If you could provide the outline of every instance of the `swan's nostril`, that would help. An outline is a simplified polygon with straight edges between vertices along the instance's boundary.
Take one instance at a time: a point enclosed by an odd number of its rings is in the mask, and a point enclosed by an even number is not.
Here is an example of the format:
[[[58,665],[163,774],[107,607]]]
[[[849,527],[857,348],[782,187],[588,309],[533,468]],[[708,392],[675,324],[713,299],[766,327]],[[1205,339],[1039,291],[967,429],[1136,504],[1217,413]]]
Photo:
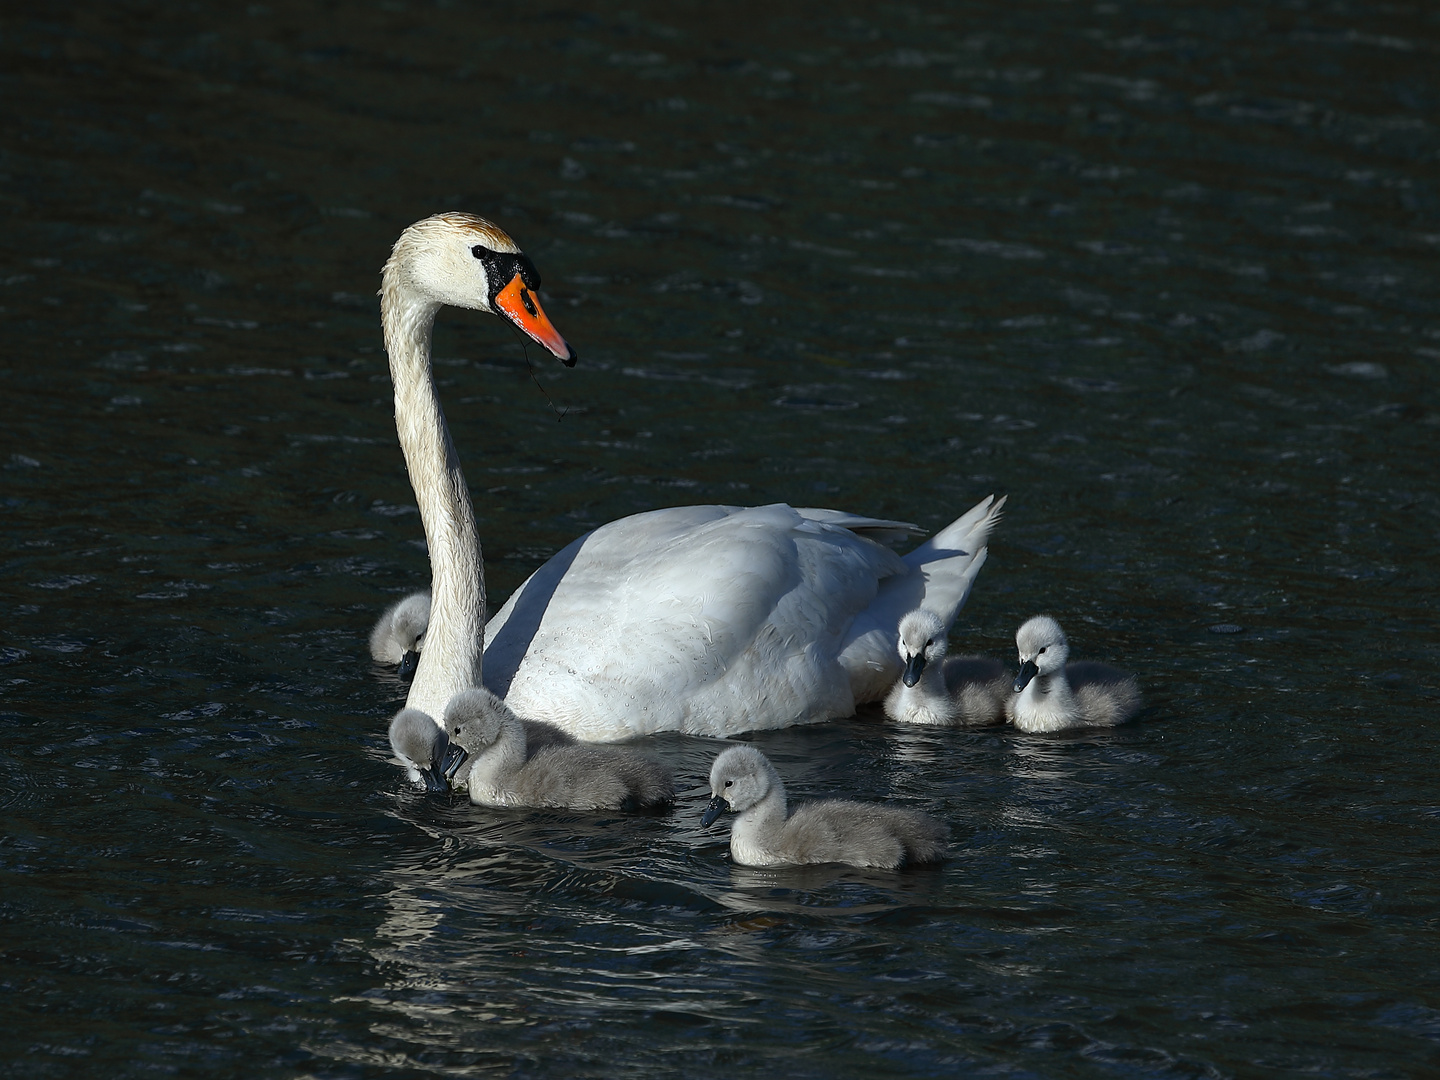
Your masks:
[[[537,308],[531,297],[529,290],[522,288],[520,292],[520,297],[523,304],[529,314],[533,317],[537,317]]]

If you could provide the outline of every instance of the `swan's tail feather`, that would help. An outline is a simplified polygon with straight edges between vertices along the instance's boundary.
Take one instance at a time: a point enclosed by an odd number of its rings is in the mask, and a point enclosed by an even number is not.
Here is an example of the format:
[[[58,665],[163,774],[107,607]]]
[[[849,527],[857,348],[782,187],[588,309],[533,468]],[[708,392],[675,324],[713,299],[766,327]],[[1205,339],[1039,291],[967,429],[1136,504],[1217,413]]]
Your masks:
[[[896,645],[899,621],[904,615],[922,606],[934,611],[948,629],[959,614],[988,555],[987,539],[999,520],[1006,498],[988,497],[902,559],[913,571],[884,579],[872,605],[853,621],[838,658],[849,674],[856,704],[882,699],[900,675],[901,665]]]

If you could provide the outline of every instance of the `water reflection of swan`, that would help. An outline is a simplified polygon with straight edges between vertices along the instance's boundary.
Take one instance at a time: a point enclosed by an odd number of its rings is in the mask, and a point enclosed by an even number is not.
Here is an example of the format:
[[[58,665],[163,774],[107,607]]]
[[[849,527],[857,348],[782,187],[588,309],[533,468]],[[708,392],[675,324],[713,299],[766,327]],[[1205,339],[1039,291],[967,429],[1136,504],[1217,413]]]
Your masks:
[[[1068,663],[1068,642],[1058,622],[1049,616],[1036,616],[1022,625],[1015,635],[1021,668],[1013,687],[1017,693],[1009,705],[1014,725],[1023,732],[1042,733],[1085,727],[1108,727],[1123,723],[1139,710],[1142,698],[1135,677],[1108,665],[1094,662]]]
[[[536,269],[500,229],[478,217],[451,213],[425,219],[402,232],[383,271],[381,313],[395,391],[397,429],[425,529],[432,565],[432,615],[407,704],[439,719],[452,695],[482,680],[521,716],[551,721],[580,738],[605,741],[666,730],[716,736],[851,715],[858,703],[880,699],[900,673],[895,644],[899,616],[924,602],[950,624],[968,596],[1003,500],[986,499],[903,559],[876,541],[915,531],[913,526],[829,510],[762,507],[693,506],[654,511],[613,522],[574,541],[533,574],[486,626],[482,567],[472,505],[436,392],[429,351],[435,314],[445,304],[502,314],[568,364],[576,357],[538,305]]]

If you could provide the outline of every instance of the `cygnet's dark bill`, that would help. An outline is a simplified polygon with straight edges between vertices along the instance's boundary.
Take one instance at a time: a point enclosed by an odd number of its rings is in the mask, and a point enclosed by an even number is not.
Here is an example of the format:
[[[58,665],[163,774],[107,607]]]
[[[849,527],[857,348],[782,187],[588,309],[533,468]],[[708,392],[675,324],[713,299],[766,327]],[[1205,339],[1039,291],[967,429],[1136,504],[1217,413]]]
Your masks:
[[[919,680],[926,664],[924,652],[911,655],[906,662],[902,675],[903,684],[907,687],[914,687]]]
[[[424,781],[426,791],[430,793],[437,793],[449,791],[449,785],[441,774],[443,769],[439,766],[427,768],[419,769],[420,774]]]
[[[465,748],[452,741],[441,764],[440,770],[447,780],[451,780],[464,762],[468,759],[469,753]]]
[[[1021,666],[1014,685],[1014,691],[1017,693],[1023,691],[1028,684],[1035,676],[1038,672],[1038,668],[1034,661],[1025,661]]]
[[[716,796],[709,803],[701,819],[702,827],[708,827],[723,813],[729,809],[729,805],[723,796]]]
[[[398,669],[398,676],[400,680],[407,683],[412,681],[418,668],[420,653],[414,650],[409,650],[404,653]]]
[[[578,359],[578,355],[553,326],[540,304],[538,297],[524,282],[518,272],[505,287],[497,292],[491,305],[538,343],[547,349],[567,366],[573,367]]]

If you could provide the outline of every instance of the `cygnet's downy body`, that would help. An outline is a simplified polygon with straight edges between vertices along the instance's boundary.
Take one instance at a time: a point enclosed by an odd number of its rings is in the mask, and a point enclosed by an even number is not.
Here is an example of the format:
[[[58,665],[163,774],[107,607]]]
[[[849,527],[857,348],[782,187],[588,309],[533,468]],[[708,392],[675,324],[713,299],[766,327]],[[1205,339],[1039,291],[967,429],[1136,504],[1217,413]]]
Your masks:
[[[432,718],[420,710],[406,708],[399,711],[392,720],[389,729],[389,738],[392,749],[412,781],[423,782],[427,791],[443,791],[449,788],[441,772],[450,745],[446,731],[435,723]]]
[[[1109,665],[1093,662],[1068,663],[1068,642],[1058,622],[1049,616],[1036,616],[1022,625],[1015,635],[1021,668],[1014,685],[1016,693],[1009,706],[1011,722],[1020,730],[1034,734],[1086,727],[1110,727],[1132,718],[1142,705],[1141,692],[1133,676]]]
[[[948,646],[946,626],[938,614],[923,608],[908,613],[899,624],[898,651],[904,666],[901,676],[885,700],[885,713],[892,719],[905,723],[925,725],[978,727],[1004,723],[1008,699],[1013,695],[1011,677],[1002,662],[985,657],[946,657]]]
[[[370,637],[370,652],[377,663],[397,665],[399,678],[407,682],[412,680],[417,669],[424,636],[430,620],[431,599],[429,591],[412,593],[392,605],[379,617]]]
[[[937,863],[945,857],[948,828],[943,822],[920,812],[883,805],[830,799],[806,804],[788,814],[784,785],[771,763],[754,746],[740,745],[725,749],[714,761],[709,778],[713,797],[701,820],[708,828],[727,808],[737,815],[731,829],[730,852],[736,863],[751,866],[770,866],[845,863],[853,866],[888,869]]]
[[[454,695],[446,709],[446,728],[451,740],[463,756],[453,755],[452,776],[468,763],[467,786],[472,803],[493,807],[516,806],[586,810],[658,811],[674,805],[674,777],[664,765],[644,755],[618,747],[554,742],[530,753],[526,724],[489,690],[473,689]]]

